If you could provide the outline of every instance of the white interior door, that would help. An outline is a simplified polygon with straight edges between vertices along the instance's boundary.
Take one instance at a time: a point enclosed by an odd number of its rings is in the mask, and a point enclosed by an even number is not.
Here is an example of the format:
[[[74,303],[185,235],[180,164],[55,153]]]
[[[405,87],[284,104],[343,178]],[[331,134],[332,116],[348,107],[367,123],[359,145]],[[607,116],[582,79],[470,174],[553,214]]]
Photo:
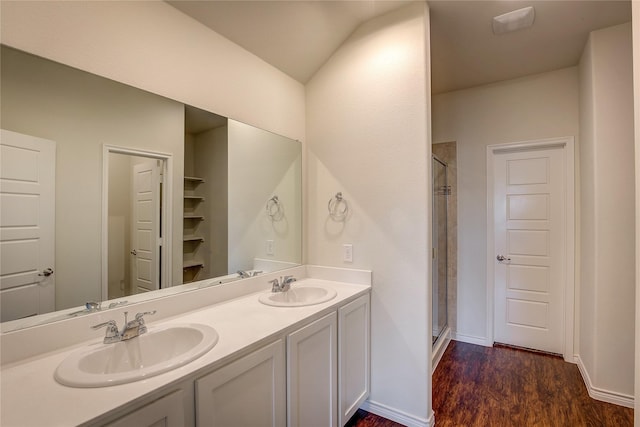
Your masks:
[[[543,149],[519,150],[494,153],[494,225],[495,259],[494,280],[495,299],[494,340],[498,342],[562,354],[564,349],[564,313],[566,234],[565,196],[566,192],[564,152],[562,147]]]
[[[55,278],[54,274],[55,228],[55,169],[56,147],[55,142],[0,129],[0,317],[2,322],[54,311],[55,307]]]
[[[150,159],[144,163],[133,165],[133,199],[132,203],[133,209],[133,225],[131,254],[133,258],[132,263],[132,283],[134,294],[159,289],[159,259],[160,185],[160,160]]]

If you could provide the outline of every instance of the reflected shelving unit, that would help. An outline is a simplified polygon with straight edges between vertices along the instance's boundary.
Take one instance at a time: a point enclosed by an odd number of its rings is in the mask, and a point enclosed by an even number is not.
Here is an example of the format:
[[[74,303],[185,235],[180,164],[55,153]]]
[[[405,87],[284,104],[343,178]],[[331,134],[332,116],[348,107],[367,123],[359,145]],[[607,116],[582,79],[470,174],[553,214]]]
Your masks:
[[[204,183],[204,179],[197,177],[184,176],[184,203],[183,226],[183,283],[191,282],[197,279],[200,272],[204,267],[204,262],[198,258],[198,250],[201,244],[205,241],[204,237],[199,235],[199,225],[205,220],[205,216],[201,214],[200,207],[205,200],[203,196],[196,194],[200,184]]]

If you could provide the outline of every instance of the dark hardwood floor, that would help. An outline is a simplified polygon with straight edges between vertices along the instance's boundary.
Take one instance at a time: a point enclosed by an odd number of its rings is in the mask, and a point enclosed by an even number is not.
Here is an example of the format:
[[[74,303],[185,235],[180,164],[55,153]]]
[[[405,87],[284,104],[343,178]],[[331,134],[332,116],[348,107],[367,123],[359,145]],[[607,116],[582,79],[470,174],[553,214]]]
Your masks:
[[[454,426],[598,426],[633,427],[633,410],[591,399],[576,365],[566,362],[559,357],[505,347],[491,348],[451,341],[433,376],[433,405],[437,427]]]
[[[403,425],[360,409],[359,409],[349,421],[345,425],[345,427],[403,427]]]
[[[512,427],[534,426],[567,427],[589,426],[600,427],[633,427],[633,410],[591,399],[576,365],[564,362],[560,357],[500,346],[492,348],[452,341],[445,352],[433,376],[433,409],[435,413],[437,427],[458,426],[473,427],[487,426]],[[348,423],[347,427],[399,427],[397,423],[360,410]]]

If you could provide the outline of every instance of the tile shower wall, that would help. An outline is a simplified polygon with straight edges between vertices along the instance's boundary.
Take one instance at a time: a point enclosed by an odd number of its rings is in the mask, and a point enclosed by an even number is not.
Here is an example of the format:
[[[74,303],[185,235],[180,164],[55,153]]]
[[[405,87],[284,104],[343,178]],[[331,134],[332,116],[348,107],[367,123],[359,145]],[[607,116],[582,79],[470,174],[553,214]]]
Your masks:
[[[456,332],[457,306],[457,199],[457,143],[455,142],[440,143],[432,145],[432,151],[434,155],[447,164],[447,182],[450,187],[451,191],[448,201],[447,234],[447,276],[448,280],[447,287],[447,307],[448,317],[447,322],[452,332]],[[445,234],[441,231],[440,235]]]

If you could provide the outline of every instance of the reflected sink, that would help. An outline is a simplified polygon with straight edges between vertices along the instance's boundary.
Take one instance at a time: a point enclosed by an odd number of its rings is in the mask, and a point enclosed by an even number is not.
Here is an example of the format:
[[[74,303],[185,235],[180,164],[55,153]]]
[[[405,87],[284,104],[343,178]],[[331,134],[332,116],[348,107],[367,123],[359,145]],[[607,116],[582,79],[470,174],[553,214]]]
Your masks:
[[[287,292],[269,292],[260,295],[259,300],[263,304],[280,307],[296,307],[313,305],[322,303],[332,299],[337,295],[336,290],[312,286],[294,285]]]
[[[209,326],[198,324],[185,324],[183,325],[172,325],[156,328],[149,328],[148,332],[130,340],[109,344],[92,345],[90,349],[81,349],[68,356],[56,369],[55,378],[61,384],[74,387],[102,387],[132,382],[148,378],[180,367],[200,357],[214,347],[218,340],[218,333]]]

